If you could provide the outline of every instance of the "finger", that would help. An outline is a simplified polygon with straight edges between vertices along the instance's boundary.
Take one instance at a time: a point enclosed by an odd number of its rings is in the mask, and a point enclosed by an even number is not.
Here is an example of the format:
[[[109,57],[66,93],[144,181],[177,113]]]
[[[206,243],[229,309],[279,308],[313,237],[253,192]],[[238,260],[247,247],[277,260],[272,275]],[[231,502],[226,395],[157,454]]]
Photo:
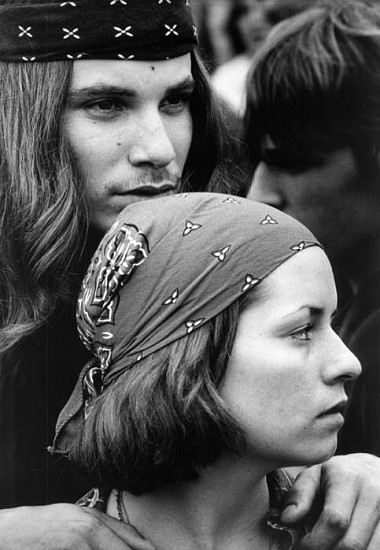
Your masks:
[[[358,500],[356,506],[352,515],[350,524],[345,534],[337,546],[337,550],[351,548],[359,549],[376,548],[380,548],[380,527],[379,523],[380,509],[380,499],[378,495],[369,491],[362,494]],[[377,546],[374,545],[376,541]]]
[[[380,523],[378,523],[367,547],[366,550],[376,550],[380,548]]]
[[[96,516],[102,523],[105,526],[115,534],[118,540],[124,542],[120,549],[127,550],[129,548],[132,550],[155,550],[155,548],[148,540],[143,537],[133,525],[122,522],[115,518],[99,511],[95,509],[83,508],[83,510]],[[102,528],[100,531],[101,535],[98,539],[99,543],[104,544],[104,546],[99,546],[99,550],[109,550],[110,548],[114,548],[107,537],[107,533]],[[115,550],[119,550],[119,545]],[[127,544],[128,548],[124,545]]]
[[[115,532],[120,539],[131,547],[131,550],[155,550],[155,547],[139,533],[135,527],[129,524],[124,523],[118,520],[113,520],[111,528]],[[110,546],[109,546],[105,550],[109,550]]]
[[[320,488],[321,466],[317,465],[306,469],[298,475],[294,484],[287,494],[284,510],[281,515],[281,521],[286,524],[292,524],[297,523],[304,519],[309,514],[318,507],[319,503]]]
[[[322,510],[312,528],[310,533],[303,538],[300,547],[301,550],[336,550],[338,542],[341,542],[348,532],[353,515],[353,511],[357,503],[358,487],[352,482],[346,485],[344,491],[338,490],[334,479],[330,479],[326,484],[324,489],[325,499]],[[352,548],[350,546],[343,548]]]

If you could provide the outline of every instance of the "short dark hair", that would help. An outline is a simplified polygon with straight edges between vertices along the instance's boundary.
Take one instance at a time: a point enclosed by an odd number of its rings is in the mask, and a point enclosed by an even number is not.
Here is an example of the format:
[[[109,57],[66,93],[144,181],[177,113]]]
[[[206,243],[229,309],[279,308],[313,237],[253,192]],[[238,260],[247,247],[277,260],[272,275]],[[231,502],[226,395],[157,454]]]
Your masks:
[[[218,393],[218,387],[225,373],[235,338],[240,313],[264,294],[260,291],[261,284],[228,307],[203,326],[163,349],[150,355],[126,371],[96,399],[68,457],[79,465],[93,483],[129,491],[135,494],[143,494],[161,485],[178,481],[197,479],[199,469],[216,461],[223,452],[240,453],[245,447],[244,433],[227,409]]]
[[[322,0],[313,2],[312,8],[281,23],[273,29],[254,59],[247,83],[247,107],[244,124],[244,137],[253,160],[259,160],[263,136],[269,136],[276,146],[291,152],[298,161],[317,165],[325,154],[342,147],[350,147],[353,151],[361,169],[370,170],[376,168],[375,155],[379,149],[380,129],[380,3],[367,0]]]
[[[292,17],[301,12],[312,7],[317,0],[266,0],[263,7],[266,20],[269,24],[273,26],[288,18]]]

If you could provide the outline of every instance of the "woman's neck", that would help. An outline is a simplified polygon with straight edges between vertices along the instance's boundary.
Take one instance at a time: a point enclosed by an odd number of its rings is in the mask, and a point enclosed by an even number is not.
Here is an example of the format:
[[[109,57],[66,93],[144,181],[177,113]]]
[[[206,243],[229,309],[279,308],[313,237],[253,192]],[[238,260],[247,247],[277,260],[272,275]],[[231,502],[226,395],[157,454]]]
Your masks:
[[[181,548],[181,550],[221,550],[228,549],[245,550],[255,548],[268,548],[270,533],[264,519],[269,508],[269,495],[264,471],[253,470],[251,465],[242,463],[242,459],[221,459],[218,464],[204,469],[198,481],[166,486],[140,497],[123,492],[123,502],[128,513],[128,519],[139,531],[159,549],[170,550]],[[117,516],[115,497],[113,493],[108,504],[108,513]]]

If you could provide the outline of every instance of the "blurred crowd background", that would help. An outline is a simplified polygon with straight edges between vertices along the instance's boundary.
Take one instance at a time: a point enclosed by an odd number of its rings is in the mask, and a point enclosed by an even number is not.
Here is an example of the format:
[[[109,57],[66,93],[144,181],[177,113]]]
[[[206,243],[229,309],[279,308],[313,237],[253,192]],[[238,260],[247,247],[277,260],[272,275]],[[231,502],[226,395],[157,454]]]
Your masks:
[[[245,102],[244,93],[245,80],[252,56],[275,24],[312,6],[314,0],[192,0],[192,6],[198,29],[198,36],[201,54],[211,73],[214,86],[219,93],[238,113],[242,114]]]

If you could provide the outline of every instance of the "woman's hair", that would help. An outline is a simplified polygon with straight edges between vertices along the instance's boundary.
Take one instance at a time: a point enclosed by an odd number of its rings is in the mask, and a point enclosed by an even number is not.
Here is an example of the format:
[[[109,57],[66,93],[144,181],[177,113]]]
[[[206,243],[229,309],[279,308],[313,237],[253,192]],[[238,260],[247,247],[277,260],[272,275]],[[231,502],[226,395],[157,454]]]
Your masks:
[[[247,83],[248,89],[244,134],[252,160],[259,162],[262,138],[268,135],[277,147],[295,155],[295,166],[318,164],[325,154],[342,147],[351,147],[362,169],[372,170],[375,166],[375,153],[379,150],[380,128],[380,9],[378,2],[362,0],[313,1],[313,8],[283,22],[273,30],[254,59]]]
[[[254,303],[261,294],[261,290],[255,288],[221,312],[210,321],[193,332],[145,358],[127,370],[95,400],[70,453],[70,458],[80,465],[93,483],[130,491],[135,494],[146,493],[163,484],[196,479],[200,468],[211,464],[219,458],[223,452],[238,453],[244,449],[245,441],[244,433],[228,411],[218,393],[218,386],[224,376],[235,338],[240,313],[249,304]]]
[[[71,75],[72,61],[41,63],[0,63],[0,196],[1,211],[0,220],[0,325],[1,353],[8,350],[23,338],[32,333],[45,322],[58,306],[74,300],[80,283],[79,262],[87,238],[88,222],[83,186],[77,174],[67,141],[63,133],[62,122]],[[194,122],[194,136],[184,171],[182,190],[223,191],[243,195],[249,190],[247,176],[239,168],[239,140],[232,135],[235,130],[233,124],[223,119],[223,114],[213,99],[207,75],[196,55],[192,54],[195,90],[191,106]],[[232,173],[231,179],[227,179],[227,172]]]

